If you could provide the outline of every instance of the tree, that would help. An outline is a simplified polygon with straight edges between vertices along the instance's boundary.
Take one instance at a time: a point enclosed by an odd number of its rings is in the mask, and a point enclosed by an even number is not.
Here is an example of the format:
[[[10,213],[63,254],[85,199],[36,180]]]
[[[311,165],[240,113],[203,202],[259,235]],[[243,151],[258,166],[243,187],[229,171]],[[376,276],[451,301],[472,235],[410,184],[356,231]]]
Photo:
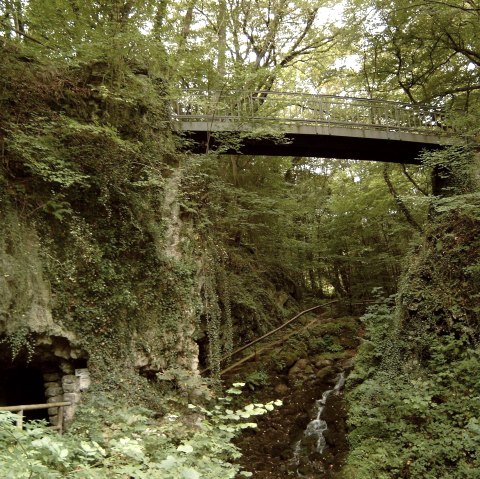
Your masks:
[[[478,102],[480,86],[479,66],[480,42],[480,10],[475,1],[450,1],[422,0],[418,2],[410,0],[397,0],[393,2],[375,1],[351,1],[348,18],[350,28],[354,24],[359,28],[355,44],[360,54],[361,71],[363,75],[365,89],[373,95],[378,96],[390,95],[389,91],[397,92],[413,103],[426,102],[465,108],[474,108]]]
[[[181,68],[177,73],[178,82],[183,86],[192,86],[209,89],[221,88],[226,89],[271,90],[287,69],[298,68],[299,64],[328,52],[336,42],[336,32],[333,25],[321,23],[321,8],[329,5],[328,0],[316,0],[312,2],[301,0],[290,1],[282,0],[221,0],[218,2],[199,5],[194,2],[175,1],[165,8],[166,15],[162,22],[162,36],[169,49],[173,51],[183,44],[185,54],[198,65],[196,71]]]

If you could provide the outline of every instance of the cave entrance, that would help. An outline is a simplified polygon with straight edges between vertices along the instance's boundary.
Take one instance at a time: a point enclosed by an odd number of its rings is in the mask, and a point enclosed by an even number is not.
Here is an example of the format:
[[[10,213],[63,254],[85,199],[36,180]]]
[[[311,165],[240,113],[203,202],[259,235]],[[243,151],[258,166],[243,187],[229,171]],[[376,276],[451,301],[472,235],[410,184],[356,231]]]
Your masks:
[[[0,371],[0,406],[10,406],[36,404],[42,404],[46,403],[46,399],[44,389],[44,384],[42,371],[38,368],[27,366],[29,367],[13,367]],[[49,418],[47,409],[29,410],[24,411],[24,418],[27,420],[36,420],[43,419],[48,422]]]

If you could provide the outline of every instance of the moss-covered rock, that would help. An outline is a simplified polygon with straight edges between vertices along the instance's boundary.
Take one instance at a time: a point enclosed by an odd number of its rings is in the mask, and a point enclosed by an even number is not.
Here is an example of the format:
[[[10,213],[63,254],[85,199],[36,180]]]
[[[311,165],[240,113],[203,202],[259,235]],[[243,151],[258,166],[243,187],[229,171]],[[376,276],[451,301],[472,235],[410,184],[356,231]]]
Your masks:
[[[179,174],[179,158],[169,131],[164,85],[158,78],[126,68],[121,83],[110,83],[108,64],[56,68],[52,65],[21,61],[14,54],[1,50],[0,73],[2,80],[0,119],[0,140],[2,155],[0,170],[1,195],[0,238],[0,336],[11,345],[13,356],[27,346],[31,356],[52,348],[51,358],[87,359],[95,383],[107,389],[122,388],[125,382],[126,399],[137,401],[142,399],[143,375],[153,379],[157,372],[174,367],[196,373],[199,349],[193,339],[196,326],[198,295],[195,282],[195,258],[185,255],[179,240],[184,234],[179,218],[178,189],[170,189],[166,197],[164,184]]]

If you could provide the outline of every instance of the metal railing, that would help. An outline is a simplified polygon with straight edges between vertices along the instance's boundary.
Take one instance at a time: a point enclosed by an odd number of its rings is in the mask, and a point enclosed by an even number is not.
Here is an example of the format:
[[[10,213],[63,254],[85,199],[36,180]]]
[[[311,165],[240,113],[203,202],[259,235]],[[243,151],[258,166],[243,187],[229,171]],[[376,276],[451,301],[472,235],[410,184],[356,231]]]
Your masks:
[[[18,428],[22,429],[24,421],[23,416],[24,411],[31,410],[37,410],[53,408],[58,408],[58,417],[57,424],[51,426],[51,429],[57,429],[61,435],[63,431],[64,409],[65,406],[69,406],[72,404],[69,402],[53,402],[51,403],[35,404],[27,405],[5,406],[0,406],[0,411],[8,411],[17,413],[17,419],[16,424]]]
[[[231,122],[246,124],[267,122],[288,125],[294,124],[396,131],[406,131],[414,133],[440,133],[447,130],[445,119],[445,111],[424,105],[341,96],[269,91],[215,91],[185,90],[180,100],[173,103],[174,118],[183,121]]]

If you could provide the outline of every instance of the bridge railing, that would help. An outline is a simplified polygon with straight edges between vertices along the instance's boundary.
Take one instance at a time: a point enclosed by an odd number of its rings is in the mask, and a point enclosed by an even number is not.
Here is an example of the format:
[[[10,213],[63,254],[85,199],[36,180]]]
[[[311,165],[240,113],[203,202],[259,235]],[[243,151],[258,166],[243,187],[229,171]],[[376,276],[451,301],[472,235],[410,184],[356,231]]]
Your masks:
[[[435,132],[439,133],[445,129],[445,111],[426,106],[396,102],[341,96],[300,93],[260,91],[249,92],[239,91],[214,91],[186,90],[180,99],[174,103],[174,118],[183,121],[227,121],[241,123],[275,122],[285,124],[320,125],[354,128],[364,128],[398,131],[407,131],[415,133]]]

